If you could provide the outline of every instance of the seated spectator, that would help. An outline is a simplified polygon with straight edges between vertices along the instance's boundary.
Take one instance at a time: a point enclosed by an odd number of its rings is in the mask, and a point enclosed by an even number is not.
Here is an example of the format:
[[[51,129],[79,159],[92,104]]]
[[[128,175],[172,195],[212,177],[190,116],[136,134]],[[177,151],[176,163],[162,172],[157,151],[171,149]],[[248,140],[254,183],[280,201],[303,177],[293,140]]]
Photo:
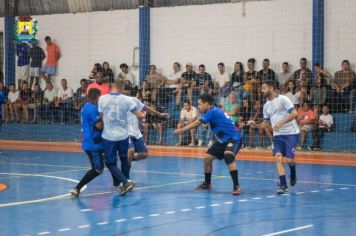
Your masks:
[[[214,141],[214,136],[209,125],[210,124],[203,124],[199,126],[198,125],[197,131],[198,147],[202,147],[207,141],[207,147],[211,147]]]
[[[2,104],[2,107],[3,115],[2,119],[6,124],[9,120],[8,108],[9,110],[7,103],[3,103],[5,104]],[[2,81],[0,81],[0,90],[3,94],[5,97],[6,98],[8,97],[8,93],[9,91]]]
[[[352,111],[353,99],[354,93],[351,93],[353,80],[356,80],[356,76],[355,72],[350,69],[350,64],[348,60],[344,60],[342,63],[342,70],[336,72],[334,78],[332,85],[332,92],[331,97],[332,111],[335,112],[345,112]]]
[[[181,111],[179,122],[177,128],[178,129],[182,128],[188,125],[193,122],[198,118],[198,113],[199,115],[197,108],[196,108],[192,106],[191,105],[189,100],[185,100],[187,101],[184,101],[184,107]],[[196,131],[195,129],[191,129],[190,132],[191,138],[189,146],[195,146],[195,135]],[[179,146],[180,145],[184,145],[183,138],[182,140],[183,136],[181,135],[179,135],[179,142],[175,145]]]
[[[100,63],[95,63],[93,66],[93,68],[90,73],[89,78],[91,80],[95,80],[95,75],[97,72],[101,72],[103,71],[102,67]]]
[[[291,78],[292,76],[291,72],[289,70],[289,64],[288,62],[284,62],[282,65],[282,72],[277,75],[277,79],[279,86],[280,94],[285,94],[287,86],[288,86],[288,82]]]
[[[9,107],[10,113],[10,122],[15,122],[20,123],[20,118],[18,112],[19,109],[21,105],[20,98],[20,91],[18,90],[16,90],[16,86],[14,84],[10,84],[9,89],[8,97],[7,102],[7,106]]]
[[[257,77],[261,84],[266,81],[274,81],[277,87],[278,87],[277,81],[275,73],[272,69],[269,68],[270,64],[270,63],[269,59],[265,58],[263,61],[262,66],[263,70],[262,68],[257,74]]]
[[[53,86],[51,82],[47,82],[46,84],[46,88],[44,92],[44,96],[42,104],[42,112],[43,116],[42,119],[47,123],[54,123],[55,121],[54,112],[55,114],[55,103],[58,92],[57,91]]]
[[[176,107],[179,107],[182,96],[182,94],[183,90],[179,88],[179,83],[182,76],[181,67],[180,63],[176,62],[173,65],[173,71],[169,76],[166,82],[167,93],[167,97],[172,94],[176,94]]]
[[[300,144],[297,148],[297,150],[302,150],[304,146],[305,140],[307,133],[311,132],[315,123],[316,115],[312,109],[310,109],[309,104],[306,102],[305,101],[302,105],[301,109],[299,109],[298,114],[297,120],[299,125],[301,138],[300,140]]]
[[[244,99],[243,102],[242,106],[240,110],[238,121],[238,127],[240,128],[242,135],[242,148],[248,148],[248,141],[247,139],[249,131],[249,127],[251,127],[246,123],[250,120],[252,112],[252,107],[248,99]]]
[[[157,72],[157,69],[155,65],[151,65],[149,74],[146,76],[145,81],[147,82],[147,86],[151,91],[151,96],[152,102],[156,103],[160,89],[162,88],[165,83],[167,79],[161,74]]]
[[[236,62],[234,66],[234,71],[231,76],[230,83],[232,86],[236,81],[236,83],[240,83],[243,87],[244,83],[244,71],[243,66],[241,62]]]
[[[230,76],[228,72],[226,72],[224,63],[220,62],[218,65],[218,71],[215,75],[214,82],[214,91],[218,93],[219,97],[219,104],[222,109],[227,102],[228,102],[228,97],[229,95],[232,90],[232,86],[230,83]]]
[[[129,70],[129,68],[127,64],[125,63],[121,63],[120,66],[121,72],[118,74],[118,78],[126,80],[125,81],[125,83],[130,85],[131,89],[131,95],[136,96],[136,94],[138,90],[138,84],[135,77]]]
[[[68,87],[66,79],[62,79],[61,82],[61,86],[59,90],[58,91],[57,97],[55,103],[55,108],[56,106],[59,110],[59,118],[60,124],[65,124],[65,122],[70,122],[71,120],[71,114],[73,102],[73,89],[69,87]]]
[[[322,109],[322,114],[319,118],[318,122],[317,122],[315,127],[313,130],[313,145],[309,146],[308,149],[310,150],[319,151],[321,148],[320,143],[321,145],[321,140],[323,137],[325,132],[331,132],[333,128],[333,116],[329,113],[329,109],[327,105],[324,105]]]
[[[299,89],[304,86],[307,86],[307,90],[309,91],[311,87],[311,83],[312,75],[311,71],[308,67],[307,69],[307,59],[305,58],[301,58],[300,61],[300,69],[296,70],[293,74],[292,78],[295,82],[298,89]]]
[[[247,66],[248,64],[248,70],[249,71],[245,72],[243,85],[244,83],[245,96],[243,97],[247,97],[252,103],[256,100],[258,100],[258,98],[261,92],[260,89],[260,83],[258,80],[257,71],[254,70],[255,62],[256,62],[254,58],[249,58],[248,61]]]
[[[40,110],[43,97],[43,95],[40,86],[36,83],[35,85],[34,83],[34,88],[32,92],[30,100],[29,109],[33,110],[33,120],[30,122],[33,123],[37,123],[40,117]]]
[[[114,74],[108,62],[103,62],[102,69],[103,76],[104,80],[104,83],[110,83],[110,84],[114,82]]]
[[[287,84],[287,86],[285,96],[289,98],[296,108],[299,108],[300,100],[300,91],[297,91],[297,87],[295,85],[295,81],[293,80],[289,80]]]
[[[326,103],[327,97],[327,90],[325,82],[320,75],[318,75],[316,81],[316,85],[312,87],[311,91],[310,92],[310,101],[313,106],[315,105],[319,105],[320,106]]]
[[[197,72],[193,71],[193,67],[192,63],[187,63],[186,66],[186,71],[182,73],[179,90],[180,88],[182,95],[185,93],[187,93],[188,98],[191,104],[193,103],[192,96],[193,89],[195,82],[196,77],[196,73]],[[179,109],[181,107],[176,107]],[[180,106],[180,102],[179,105]]]
[[[199,92],[201,94],[213,94],[214,85],[213,84],[212,79],[210,74],[206,72],[206,70],[205,65],[201,64],[200,66],[199,64],[199,73],[196,74],[196,77],[194,85],[194,90]]]
[[[152,90],[150,86],[149,88],[147,81],[143,81],[142,84],[141,88],[139,90],[139,96],[141,100],[145,102],[150,103],[152,102],[151,95],[152,97]]]
[[[80,112],[83,106],[86,101],[86,96],[88,85],[87,80],[83,78],[80,82],[80,87],[77,89],[74,97],[73,108],[76,114],[75,113],[75,118],[78,120],[80,120]]]
[[[259,149],[263,149],[264,148],[263,141],[264,134],[265,132],[271,144],[273,143],[272,136],[272,128],[270,127],[264,129],[260,128],[256,128],[252,126],[250,126],[249,131],[249,147],[254,149],[255,145],[255,132],[257,129],[259,135],[258,139]],[[258,99],[257,101],[256,99],[254,108],[252,110],[250,120],[252,120],[257,124],[259,124],[263,122],[263,106],[262,108],[261,103]]]
[[[146,117],[142,125],[143,127],[144,138],[147,143],[148,139],[148,132],[149,128],[152,128],[157,131],[159,135],[159,139],[156,143],[156,145],[162,145],[163,139],[163,132],[164,126],[166,119],[159,116],[147,112]],[[154,103],[151,104],[152,109],[153,109],[161,113],[164,113],[164,109],[161,107],[156,107],[158,106]]]
[[[236,124],[238,123],[238,119],[240,110],[240,105],[236,100],[236,94],[232,92],[232,93],[229,94],[228,99],[228,104],[227,102],[223,109],[227,115],[231,118],[234,123]]]
[[[29,85],[27,81],[23,81],[22,85],[22,89],[20,91],[20,99],[21,105],[20,105],[22,109],[23,113],[22,119],[22,123],[28,123],[29,121],[29,104],[31,96],[31,91],[29,87]]]
[[[87,94],[92,88],[96,88],[101,92],[101,96],[110,93],[110,85],[109,83],[105,83],[102,72],[96,72],[94,77],[95,79],[94,83],[91,83],[86,90]]]

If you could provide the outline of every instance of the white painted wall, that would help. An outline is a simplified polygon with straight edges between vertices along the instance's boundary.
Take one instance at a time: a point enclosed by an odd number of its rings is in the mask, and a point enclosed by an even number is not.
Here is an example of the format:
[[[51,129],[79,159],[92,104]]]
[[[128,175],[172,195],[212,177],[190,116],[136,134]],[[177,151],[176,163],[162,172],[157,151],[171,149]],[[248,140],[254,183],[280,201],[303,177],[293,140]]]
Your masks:
[[[326,67],[333,73],[341,69],[341,64],[342,60],[347,59],[350,61],[352,69],[355,71],[356,69],[356,0],[340,0],[336,1],[332,0],[325,0],[325,51],[324,58]]]
[[[276,0],[274,1],[262,1],[246,2],[245,9],[242,3],[212,5],[165,8],[154,8],[151,12],[151,43],[152,47],[151,62],[158,65],[165,73],[171,70],[173,61],[178,61],[182,63],[192,62],[196,67],[200,64],[205,64],[208,72],[217,72],[217,63],[222,61],[232,69],[234,63],[241,60],[245,65],[249,57],[254,57],[257,61],[257,68],[261,68],[262,60],[266,57],[270,59],[272,68],[279,72],[282,63],[286,61],[290,62],[295,70],[299,65],[299,58],[304,57],[311,60],[312,46],[312,0]]]

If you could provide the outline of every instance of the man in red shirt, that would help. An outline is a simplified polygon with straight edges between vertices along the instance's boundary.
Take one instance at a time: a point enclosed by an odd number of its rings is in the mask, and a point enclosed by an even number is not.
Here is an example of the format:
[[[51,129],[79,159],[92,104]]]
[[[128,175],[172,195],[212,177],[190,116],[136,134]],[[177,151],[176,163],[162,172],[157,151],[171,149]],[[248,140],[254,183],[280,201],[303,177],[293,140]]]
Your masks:
[[[51,82],[51,77],[56,73],[56,69],[58,64],[58,62],[61,56],[61,53],[59,48],[56,44],[52,42],[50,37],[46,35],[45,40],[45,41],[47,45],[46,49],[47,53],[47,60],[42,70],[42,77],[46,80],[47,84],[50,80]]]
[[[101,92],[101,96],[105,95],[110,93],[110,84],[104,83],[103,74],[102,72],[97,72],[94,77],[95,78],[95,82],[90,84],[88,87],[86,92],[88,93],[91,89],[95,88],[99,90]]]
[[[304,145],[306,136],[312,129],[316,119],[316,115],[313,110],[312,110],[307,102],[304,102],[298,112],[297,120],[298,122],[301,133],[301,137],[300,144],[296,149],[298,150],[302,150]]]

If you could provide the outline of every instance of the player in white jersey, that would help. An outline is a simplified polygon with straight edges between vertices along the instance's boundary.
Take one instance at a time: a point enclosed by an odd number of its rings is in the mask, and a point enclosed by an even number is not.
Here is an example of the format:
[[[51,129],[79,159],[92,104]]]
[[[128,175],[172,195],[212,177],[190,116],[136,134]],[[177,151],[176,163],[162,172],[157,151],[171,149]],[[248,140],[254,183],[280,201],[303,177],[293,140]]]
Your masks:
[[[102,133],[104,154],[105,154],[105,163],[114,178],[123,184],[121,189],[120,196],[132,190],[135,184],[131,181],[129,182],[123,173],[128,173],[128,160],[127,156],[129,143],[128,120],[128,112],[134,113],[138,118],[143,118],[145,114],[138,110],[135,104],[130,97],[122,94],[123,89],[125,82],[124,80],[115,80],[110,94],[104,95],[99,98],[98,107],[99,112],[104,124]],[[117,167],[117,155],[119,155],[121,163],[122,171]]]
[[[280,187],[277,191],[278,194],[282,194],[288,192],[288,187],[286,181],[285,170],[283,162],[283,159],[286,158],[290,169],[290,185],[293,186],[296,184],[296,172],[294,159],[300,131],[297,123],[295,119],[297,116],[297,112],[291,101],[285,96],[277,94],[275,90],[275,83],[272,81],[267,81],[262,84],[262,92],[267,101],[263,108],[264,121],[259,126],[252,120],[247,123],[253,126],[263,128],[267,127],[271,123],[273,130],[273,154],[276,158],[276,163],[280,181]]]

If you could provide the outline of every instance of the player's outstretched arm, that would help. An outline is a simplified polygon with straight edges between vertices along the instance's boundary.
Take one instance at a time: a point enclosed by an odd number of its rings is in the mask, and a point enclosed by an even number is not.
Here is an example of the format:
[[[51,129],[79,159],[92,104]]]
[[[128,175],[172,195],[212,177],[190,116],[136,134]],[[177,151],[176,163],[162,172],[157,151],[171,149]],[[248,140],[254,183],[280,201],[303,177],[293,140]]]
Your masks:
[[[135,115],[140,119],[140,118],[144,118],[145,117],[145,113],[140,111],[136,109],[134,112]]]
[[[171,116],[167,113],[161,113],[152,108],[152,107],[145,105],[145,111],[151,114],[156,115],[163,118],[169,119],[170,117]]]
[[[263,120],[263,122],[259,124],[257,124],[254,120],[250,120],[246,123],[249,125],[256,128],[261,129],[266,129],[270,124],[271,123],[267,120]]]
[[[184,132],[197,127],[203,123],[198,120],[197,120],[184,127],[179,129],[177,129],[172,133],[175,135],[179,135],[183,133]]]

